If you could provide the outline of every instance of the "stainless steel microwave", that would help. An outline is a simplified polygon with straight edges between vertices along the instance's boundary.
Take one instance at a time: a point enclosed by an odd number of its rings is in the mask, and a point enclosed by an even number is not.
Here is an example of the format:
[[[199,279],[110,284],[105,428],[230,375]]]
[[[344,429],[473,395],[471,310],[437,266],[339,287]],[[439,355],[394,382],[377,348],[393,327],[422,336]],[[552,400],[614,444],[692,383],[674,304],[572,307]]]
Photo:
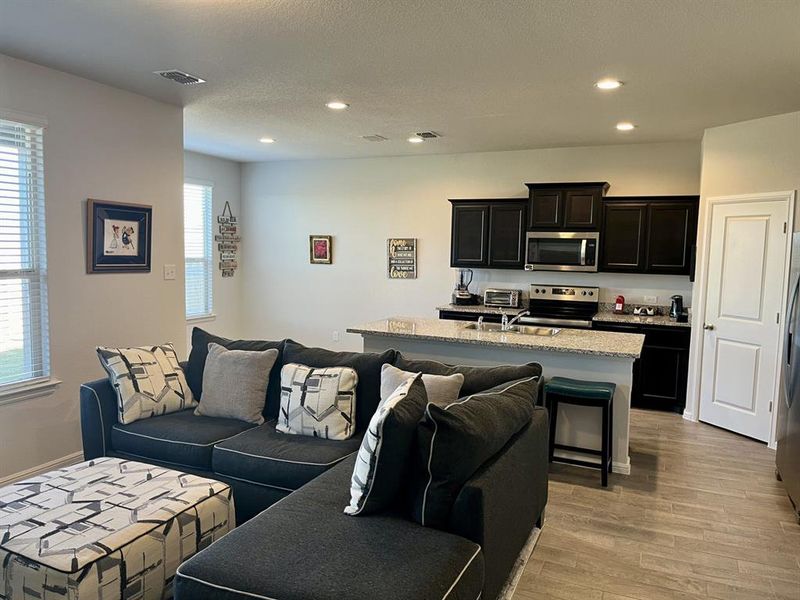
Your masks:
[[[599,232],[528,232],[526,239],[526,271],[571,271],[594,272],[598,271],[599,241]]]

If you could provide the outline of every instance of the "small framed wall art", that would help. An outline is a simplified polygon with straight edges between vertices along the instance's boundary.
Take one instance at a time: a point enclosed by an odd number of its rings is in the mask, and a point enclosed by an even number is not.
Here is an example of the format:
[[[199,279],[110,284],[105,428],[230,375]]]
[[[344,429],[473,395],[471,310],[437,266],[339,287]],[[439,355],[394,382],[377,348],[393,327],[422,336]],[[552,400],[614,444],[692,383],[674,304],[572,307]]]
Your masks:
[[[87,204],[87,273],[122,272],[151,272],[152,220],[152,206],[88,199]]]
[[[391,238],[387,240],[387,270],[389,279],[415,279],[417,276],[417,269],[416,238]]]
[[[332,264],[332,236],[328,235],[309,235],[310,264]]]

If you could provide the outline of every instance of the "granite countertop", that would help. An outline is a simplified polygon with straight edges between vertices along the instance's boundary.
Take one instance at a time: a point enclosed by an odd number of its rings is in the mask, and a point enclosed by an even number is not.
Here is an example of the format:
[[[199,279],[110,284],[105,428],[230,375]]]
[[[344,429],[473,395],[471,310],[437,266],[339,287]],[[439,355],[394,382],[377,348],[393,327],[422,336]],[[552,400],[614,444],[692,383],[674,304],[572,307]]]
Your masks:
[[[666,315],[644,316],[638,316],[631,314],[616,314],[611,311],[601,311],[593,317],[593,321],[615,323],[648,325],[687,328],[691,328],[691,314],[688,321],[683,323],[677,322]]]
[[[524,349],[538,351],[567,353],[622,358],[636,358],[640,356],[645,335],[611,332],[604,332],[585,329],[574,329],[564,328],[555,336],[539,336],[509,332],[480,331],[466,328],[468,323],[461,321],[404,317],[391,317],[346,329],[348,333],[420,340],[427,340]]]

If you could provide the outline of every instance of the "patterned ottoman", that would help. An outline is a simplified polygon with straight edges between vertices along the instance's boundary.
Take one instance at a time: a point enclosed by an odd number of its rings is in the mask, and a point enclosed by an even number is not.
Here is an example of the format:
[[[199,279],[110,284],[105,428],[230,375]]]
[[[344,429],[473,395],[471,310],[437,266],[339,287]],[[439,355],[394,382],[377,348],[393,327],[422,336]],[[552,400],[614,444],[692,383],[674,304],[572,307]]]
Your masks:
[[[0,600],[56,600],[161,599],[171,597],[173,579],[178,565],[235,527],[234,502],[228,484],[146,464],[112,458],[101,458],[49,473],[0,489],[0,561],[2,568]]]

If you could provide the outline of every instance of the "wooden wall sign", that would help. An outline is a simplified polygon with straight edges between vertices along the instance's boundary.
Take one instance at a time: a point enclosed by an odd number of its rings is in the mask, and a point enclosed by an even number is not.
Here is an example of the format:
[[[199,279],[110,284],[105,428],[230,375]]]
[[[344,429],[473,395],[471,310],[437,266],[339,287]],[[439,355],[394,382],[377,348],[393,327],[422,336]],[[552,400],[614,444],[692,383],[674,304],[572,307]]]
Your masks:
[[[222,273],[222,277],[233,277],[238,266],[238,249],[241,238],[238,231],[238,225],[237,218],[233,216],[231,208],[228,201],[226,201],[221,215],[217,216],[219,234],[214,236],[220,256],[219,268]]]

